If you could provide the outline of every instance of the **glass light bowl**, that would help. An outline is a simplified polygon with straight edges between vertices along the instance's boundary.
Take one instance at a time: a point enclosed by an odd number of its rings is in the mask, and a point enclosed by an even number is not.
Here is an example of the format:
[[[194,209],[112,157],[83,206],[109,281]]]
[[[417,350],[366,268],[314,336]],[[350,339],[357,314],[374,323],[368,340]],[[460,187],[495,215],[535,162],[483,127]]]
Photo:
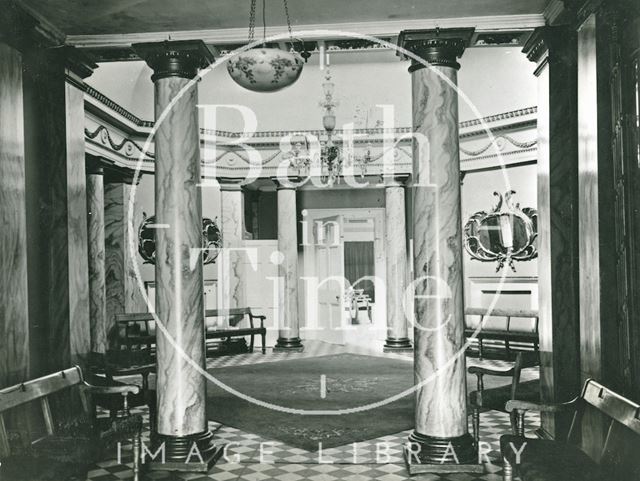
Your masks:
[[[257,92],[275,92],[291,85],[299,78],[303,68],[303,59],[298,53],[281,50],[277,48],[262,47],[249,50],[236,55],[227,62],[227,70],[234,81],[239,85],[249,90]]]

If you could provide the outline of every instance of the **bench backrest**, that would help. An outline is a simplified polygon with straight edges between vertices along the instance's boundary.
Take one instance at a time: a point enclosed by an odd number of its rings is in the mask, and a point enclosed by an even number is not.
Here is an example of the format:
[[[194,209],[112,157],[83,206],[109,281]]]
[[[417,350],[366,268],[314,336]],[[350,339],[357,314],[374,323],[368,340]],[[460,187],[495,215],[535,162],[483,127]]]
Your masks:
[[[582,428],[582,421],[585,415],[585,409],[595,409],[608,418],[608,428],[605,440],[600,453],[599,463],[614,471],[610,479],[640,479],[640,416],[640,405],[629,400],[593,380],[587,380],[581,393],[582,407],[575,414],[569,437],[576,440],[578,428]]]
[[[515,333],[525,333],[538,334],[538,312],[533,310],[515,309],[493,309],[469,307],[465,309],[465,326],[469,329],[476,329],[481,326],[480,330],[490,330],[507,331]]]
[[[143,313],[128,313],[116,315],[116,332],[119,339],[128,337],[132,329],[136,329],[136,333],[142,333],[151,335],[155,335],[155,321],[154,314],[149,312]],[[205,320],[208,318],[218,318],[225,317],[229,318],[229,326],[234,327],[240,323],[245,316],[253,316],[251,308],[248,307],[244,308],[212,309],[205,310]],[[217,324],[210,322],[206,322],[207,329],[215,329]]]
[[[640,436],[640,406],[605,387],[593,380],[589,380],[585,384],[583,391],[582,398],[588,403],[612,419],[628,428]]]
[[[83,379],[81,369],[77,366],[65,370],[54,373],[0,390],[0,413],[35,400],[42,398],[54,393],[73,386],[82,383]]]
[[[231,308],[229,309],[209,309],[205,310],[205,317],[220,317],[244,315],[251,315],[252,313],[251,308]],[[124,322],[147,321],[154,321],[154,314],[150,312],[143,313],[132,313],[116,314],[116,322]]]
[[[51,436],[54,432],[54,423],[50,405],[47,397],[52,394],[83,383],[83,378],[81,370],[77,365],[68,369],[47,375],[43,377],[5,388],[0,391],[0,456],[6,456],[10,454],[10,449],[4,416],[5,412],[33,401],[40,400],[43,417],[47,434]]]

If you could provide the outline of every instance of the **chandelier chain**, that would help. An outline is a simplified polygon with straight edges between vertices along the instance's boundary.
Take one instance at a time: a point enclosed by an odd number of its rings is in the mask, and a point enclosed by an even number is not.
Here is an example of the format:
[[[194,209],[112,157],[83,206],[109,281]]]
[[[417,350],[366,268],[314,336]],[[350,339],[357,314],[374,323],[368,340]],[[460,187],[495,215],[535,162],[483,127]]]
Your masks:
[[[248,39],[249,43],[255,40],[255,28],[256,18],[257,0],[251,0],[250,7],[249,28]],[[290,39],[293,45],[293,36],[292,31],[290,14],[287,0],[283,0],[288,32]],[[266,0],[263,0],[262,5],[263,34],[263,40],[266,40]]]
[[[289,36],[292,42],[292,47],[293,45],[293,40],[291,24],[289,9],[287,0],[283,0],[284,8],[286,17],[287,25]]]
[[[263,47],[266,42],[266,0],[262,0],[262,12],[263,32]]]
[[[251,0],[250,11],[248,40],[250,44],[254,39],[255,33],[255,26],[256,6],[257,0]]]

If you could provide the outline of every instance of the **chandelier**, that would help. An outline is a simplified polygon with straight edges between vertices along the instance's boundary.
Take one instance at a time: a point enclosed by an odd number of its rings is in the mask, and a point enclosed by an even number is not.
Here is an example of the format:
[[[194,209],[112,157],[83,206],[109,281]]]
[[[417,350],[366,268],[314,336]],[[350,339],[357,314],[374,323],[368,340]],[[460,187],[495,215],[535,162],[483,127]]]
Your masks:
[[[356,156],[351,148],[345,150],[343,141],[334,140],[334,133],[336,125],[335,109],[339,105],[335,97],[335,84],[332,79],[329,56],[327,54],[324,66],[319,67],[325,69],[324,80],[322,84],[323,96],[318,105],[324,110],[322,120],[326,138],[320,141],[320,150],[316,149],[315,156],[306,137],[293,142],[292,148],[288,155],[291,167],[298,169],[301,175],[308,175],[311,169],[312,161],[316,160],[319,170],[321,181],[329,186],[340,182],[343,171],[344,164],[355,165],[359,166],[362,178],[366,173],[366,165],[372,162],[371,149],[371,143],[367,143],[367,147],[362,157]]]
[[[292,32],[287,0],[283,1],[289,35],[291,42],[291,50],[287,51],[277,48],[267,47],[266,40],[266,0],[262,0],[263,38],[262,46],[242,52],[232,57],[227,63],[227,70],[233,80],[239,85],[249,90],[257,92],[274,92],[282,89],[294,83],[299,78],[303,68],[303,57],[305,61],[311,56],[304,48],[302,54],[298,54],[293,47],[294,43]],[[253,43],[255,39],[255,21],[257,0],[251,0],[248,42]]]
[[[342,173],[343,161],[341,151],[333,140],[333,134],[336,124],[335,108],[339,105],[334,97],[335,85],[332,80],[328,57],[327,57],[326,73],[322,85],[324,96],[319,105],[324,109],[323,118],[323,125],[328,139],[323,144],[320,151],[321,180],[329,185],[339,182]]]

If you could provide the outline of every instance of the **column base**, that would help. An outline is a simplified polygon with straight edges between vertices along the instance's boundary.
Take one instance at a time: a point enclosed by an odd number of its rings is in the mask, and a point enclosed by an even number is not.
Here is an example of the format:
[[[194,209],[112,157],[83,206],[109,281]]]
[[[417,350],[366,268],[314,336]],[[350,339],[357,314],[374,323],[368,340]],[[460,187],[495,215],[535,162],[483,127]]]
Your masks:
[[[278,338],[277,342],[274,348],[273,347],[273,352],[303,352],[304,348],[299,337],[293,338]]]
[[[413,352],[413,347],[410,340],[407,338],[387,338],[383,347],[383,352]]]
[[[404,450],[404,456],[408,471],[410,475],[421,473],[453,473],[457,472],[476,473],[484,473],[484,466],[478,462],[478,457],[472,437],[467,433],[459,437],[443,438],[424,435],[414,431],[409,437],[410,446],[406,446]]]
[[[154,456],[149,465],[149,469],[156,471],[160,470],[165,471],[199,472],[207,473],[223,454],[224,450],[224,445],[213,445],[213,434],[208,430],[204,432],[185,436],[169,436],[152,432],[150,456]]]

